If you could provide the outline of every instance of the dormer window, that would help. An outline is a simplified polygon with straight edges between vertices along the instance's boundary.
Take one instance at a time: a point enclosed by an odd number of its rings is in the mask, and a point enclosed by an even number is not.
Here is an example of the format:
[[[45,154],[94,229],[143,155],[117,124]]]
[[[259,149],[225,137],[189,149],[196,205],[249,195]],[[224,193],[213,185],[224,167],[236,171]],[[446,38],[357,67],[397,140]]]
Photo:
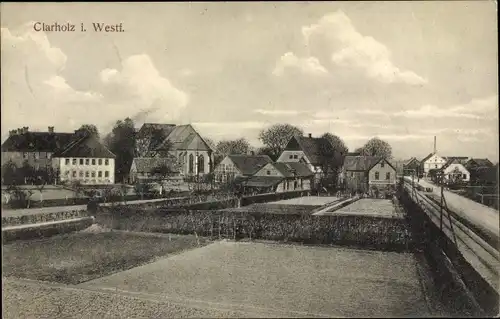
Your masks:
[[[380,164],[381,167],[383,168],[385,164],[383,160]]]

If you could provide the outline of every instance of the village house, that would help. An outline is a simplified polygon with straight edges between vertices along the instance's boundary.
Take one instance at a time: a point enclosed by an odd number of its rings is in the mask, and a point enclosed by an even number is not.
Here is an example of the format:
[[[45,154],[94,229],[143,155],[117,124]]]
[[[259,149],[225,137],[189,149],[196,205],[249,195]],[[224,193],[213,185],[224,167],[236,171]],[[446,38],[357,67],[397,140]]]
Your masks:
[[[478,167],[493,167],[494,165],[491,161],[485,158],[470,158],[464,165],[468,170]]]
[[[72,182],[77,181],[83,184],[98,185],[111,184],[115,184],[115,155],[110,151],[94,136],[84,133],[80,134],[76,130],[73,139],[73,140],[61,150],[53,154],[55,165],[59,172],[59,182]]]
[[[439,155],[436,153],[430,153],[430,154],[421,160],[421,170],[424,176],[430,176],[431,169],[436,171],[439,170],[446,164],[447,160],[443,157]]]
[[[345,156],[344,163],[341,175],[341,183],[348,190],[366,193],[373,191],[380,193],[386,193],[393,190],[396,184],[396,170],[392,164],[386,159],[381,157],[367,156]]]
[[[451,157],[447,162],[440,170],[441,175],[444,179],[444,182],[448,184],[451,183],[470,182],[470,174],[466,167],[462,163],[460,158],[455,158]]]
[[[211,172],[213,160],[213,150],[200,135],[190,124],[184,125],[166,124],[146,123],[136,132],[136,157],[164,157],[168,154],[174,156],[179,166],[179,174],[184,177],[195,176],[202,176]]]
[[[19,129],[9,131],[9,135],[5,142],[1,145],[1,156],[2,164],[12,161],[17,167],[21,167],[25,162],[36,170],[44,170],[53,168],[54,164],[53,159],[53,154],[62,149],[72,140],[74,133],[62,133],[54,132],[54,127],[48,127],[48,132],[30,132],[28,127],[24,127]]]
[[[306,136],[293,136],[288,143],[279,157],[276,162],[299,162],[305,164],[314,174],[313,184],[318,184],[321,178],[327,176],[331,176],[336,180],[336,174],[341,169],[343,155],[339,151],[334,149],[333,145],[326,138],[316,138],[309,134]]]
[[[131,166],[129,177],[130,184],[148,182],[157,182],[164,183],[176,178],[179,174],[178,167],[172,158],[150,157],[138,157],[133,159]]]
[[[474,185],[478,185],[487,184],[493,179],[491,178],[496,178],[496,174],[493,172],[495,171],[490,168],[494,168],[494,164],[489,160],[485,158],[483,159],[475,158],[471,158],[464,165],[470,173],[470,183]]]
[[[417,176],[421,176],[422,174],[422,167],[421,162],[414,157],[413,157],[407,161],[403,165],[403,175],[407,175],[411,176],[412,175]]]
[[[225,183],[232,180],[235,180],[240,177],[249,177],[253,175],[260,169],[267,164],[272,162],[271,158],[266,155],[256,155],[234,154],[232,155],[228,155],[218,164],[214,170],[214,178],[216,182],[221,183]]]
[[[252,176],[242,182],[245,189],[254,189],[260,192],[284,192],[302,190],[310,190],[312,181],[314,177],[314,173],[309,168],[307,164],[296,162],[272,162],[267,164],[260,169]]]

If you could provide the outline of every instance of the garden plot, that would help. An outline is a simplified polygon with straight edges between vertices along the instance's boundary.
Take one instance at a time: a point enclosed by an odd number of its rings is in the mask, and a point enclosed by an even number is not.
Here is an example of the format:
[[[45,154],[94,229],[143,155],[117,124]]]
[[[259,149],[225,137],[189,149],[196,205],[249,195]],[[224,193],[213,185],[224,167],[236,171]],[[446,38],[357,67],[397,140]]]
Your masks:
[[[205,303],[214,308],[229,309],[252,309],[264,313],[280,314],[284,317],[399,317],[403,316],[424,317],[432,315],[427,308],[417,269],[417,262],[413,254],[406,254],[334,248],[274,244],[234,242],[218,242],[207,246],[192,250],[139,267],[81,284],[77,287],[127,294],[155,296],[164,300],[175,300],[187,305]]]
[[[154,234],[141,234],[101,230],[95,231],[98,226],[93,225],[88,230],[70,234],[61,235],[39,240],[19,241],[3,245],[3,276],[9,276],[46,281],[75,284],[134,267],[151,261],[158,257],[164,256],[198,246],[198,240],[193,236],[166,235]],[[200,244],[204,244],[205,240],[200,238]]]
[[[349,205],[334,211],[325,213],[326,215],[341,214],[355,215],[374,216],[378,217],[399,218],[403,218],[404,216],[397,212],[391,200],[381,199],[376,199],[362,198]]]

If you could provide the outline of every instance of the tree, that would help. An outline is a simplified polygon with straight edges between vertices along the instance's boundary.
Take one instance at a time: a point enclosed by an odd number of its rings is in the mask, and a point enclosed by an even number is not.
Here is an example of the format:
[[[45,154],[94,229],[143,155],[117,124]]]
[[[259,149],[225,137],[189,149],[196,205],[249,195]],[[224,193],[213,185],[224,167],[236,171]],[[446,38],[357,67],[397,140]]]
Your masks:
[[[392,148],[389,143],[386,142],[377,137],[375,137],[371,139],[362,147],[362,155],[367,156],[374,156],[383,157],[388,159],[392,158]]]
[[[354,152],[355,153],[361,154],[362,155],[364,151],[363,152],[363,147],[359,147],[355,149]]]
[[[96,126],[92,124],[85,124],[81,126],[77,131],[83,133],[87,133],[99,139],[100,135]]]
[[[112,131],[105,139],[105,141],[110,151],[116,155],[115,164],[115,175],[117,180],[122,181],[128,176],[135,153],[135,141],[136,139],[134,122],[129,118],[127,118],[123,121],[117,121]]]
[[[238,138],[240,139],[232,140],[223,140],[218,142],[216,146],[216,153],[217,153],[223,157],[224,157],[231,154],[248,154],[250,150],[250,143],[244,138]]]
[[[17,167],[15,163],[11,160],[8,161],[2,165],[1,171],[2,175],[2,184],[5,185],[9,185],[16,184],[18,181]]]
[[[321,137],[326,139],[333,145],[334,149],[344,155],[348,152],[348,149],[343,140],[339,137],[338,136],[328,132],[324,134]]]
[[[216,143],[210,138],[203,138],[203,139],[209,146],[212,150],[216,150]]]
[[[268,149],[270,153],[272,159],[276,159],[280,154],[293,136],[298,135],[303,136],[303,130],[299,128],[289,124],[276,124],[266,129],[263,129],[259,134],[259,139]]]

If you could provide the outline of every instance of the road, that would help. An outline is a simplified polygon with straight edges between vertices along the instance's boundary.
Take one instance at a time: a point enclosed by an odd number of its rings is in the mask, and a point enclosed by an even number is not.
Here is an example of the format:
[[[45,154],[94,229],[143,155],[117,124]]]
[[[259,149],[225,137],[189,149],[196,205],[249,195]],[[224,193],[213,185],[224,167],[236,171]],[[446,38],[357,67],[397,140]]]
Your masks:
[[[454,193],[446,190],[444,190],[444,197],[449,209],[466,219],[475,225],[480,227],[494,234],[499,234],[500,225],[499,212],[491,207],[486,206]],[[424,187],[433,187],[433,193],[440,197],[442,188],[423,179],[417,182]]]

